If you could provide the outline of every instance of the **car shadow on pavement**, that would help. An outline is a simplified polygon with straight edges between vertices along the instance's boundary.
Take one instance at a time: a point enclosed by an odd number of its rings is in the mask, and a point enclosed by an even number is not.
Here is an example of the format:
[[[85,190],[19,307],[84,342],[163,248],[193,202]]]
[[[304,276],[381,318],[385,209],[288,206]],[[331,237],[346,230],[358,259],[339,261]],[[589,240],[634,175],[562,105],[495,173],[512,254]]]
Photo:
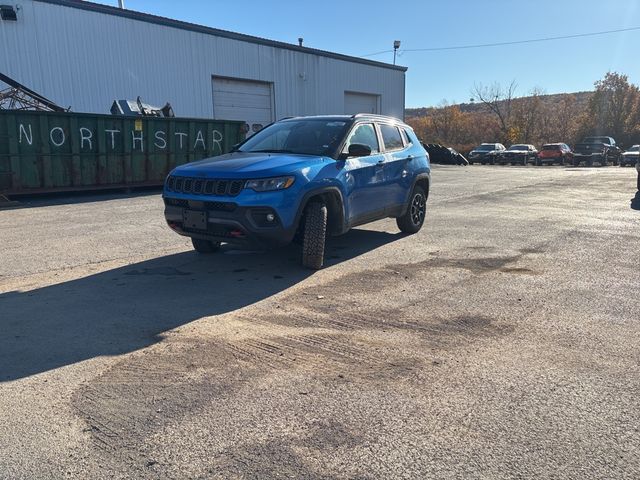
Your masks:
[[[639,189],[636,193],[635,197],[631,199],[630,205],[631,209],[636,210],[640,210],[640,191]]]
[[[36,208],[54,206],[100,202],[125,199],[132,199],[149,196],[158,196],[161,192],[161,187],[139,187],[126,194],[126,189],[110,189],[94,192],[81,191],[75,192],[68,192],[32,195],[10,196],[12,202],[6,206],[9,209],[15,209]],[[0,211],[4,205],[0,202]]]
[[[291,246],[262,253],[227,250],[211,255],[200,255],[194,252],[186,252],[157,258],[85,277],[24,292],[9,292],[0,295],[0,383],[22,378],[99,356],[121,354],[146,347],[162,340],[162,333],[203,317],[227,313],[255,303],[287,289],[313,274],[299,265],[300,248]],[[327,241],[326,266],[335,265],[399,239],[404,235],[374,231],[354,230],[345,235]]]

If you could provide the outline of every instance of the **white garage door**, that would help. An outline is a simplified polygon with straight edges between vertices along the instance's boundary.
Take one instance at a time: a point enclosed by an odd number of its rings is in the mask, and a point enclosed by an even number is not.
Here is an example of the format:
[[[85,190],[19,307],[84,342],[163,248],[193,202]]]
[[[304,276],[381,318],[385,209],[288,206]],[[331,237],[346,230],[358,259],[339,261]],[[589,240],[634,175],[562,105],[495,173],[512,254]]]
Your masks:
[[[354,92],[345,92],[345,114],[353,115],[359,113],[367,113],[378,114],[379,112],[378,106],[379,102],[379,95]]]
[[[254,133],[273,121],[272,85],[270,83],[217,77],[213,77],[213,111],[215,119],[234,120],[244,121],[249,127],[248,135]]]

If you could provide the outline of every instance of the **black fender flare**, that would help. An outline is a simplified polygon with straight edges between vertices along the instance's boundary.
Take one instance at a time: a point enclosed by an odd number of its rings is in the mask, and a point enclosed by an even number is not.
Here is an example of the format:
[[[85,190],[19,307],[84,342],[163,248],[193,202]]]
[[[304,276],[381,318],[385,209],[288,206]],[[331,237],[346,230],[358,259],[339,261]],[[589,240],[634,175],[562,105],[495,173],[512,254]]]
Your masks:
[[[426,192],[427,201],[429,196],[429,191],[431,183],[431,177],[430,173],[425,172],[416,175],[412,183],[410,194],[415,187],[417,183],[423,180],[427,180],[429,187]],[[407,210],[408,206],[408,202],[404,202],[406,203],[402,206],[401,216],[405,214]]]
[[[332,228],[332,233],[338,234],[343,233],[348,230],[347,226],[345,210],[344,199],[342,192],[337,186],[333,185],[332,186],[328,186],[316,188],[305,193],[299,205],[295,218],[295,229],[297,230],[298,227],[303,214],[310,200],[315,197],[324,196],[328,194],[337,197],[337,201],[338,205],[335,205],[331,212],[334,219],[330,221]],[[334,218],[336,214],[338,218]]]

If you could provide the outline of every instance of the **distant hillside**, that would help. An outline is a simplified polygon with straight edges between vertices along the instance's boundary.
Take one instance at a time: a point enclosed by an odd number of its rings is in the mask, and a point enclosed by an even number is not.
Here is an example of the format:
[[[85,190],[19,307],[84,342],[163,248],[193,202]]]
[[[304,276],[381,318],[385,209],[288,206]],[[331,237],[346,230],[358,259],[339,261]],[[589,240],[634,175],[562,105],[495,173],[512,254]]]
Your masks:
[[[583,92],[540,95],[539,97],[544,106],[552,106],[562,101],[563,98],[573,95],[577,109],[582,110],[586,108],[589,100],[593,95],[592,91],[584,91]],[[440,107],[421,107],[419,108],[409,108],[405,109],[405,117],[412,118],[428,116],[437,111]],[[464,113],[480,113],[486,111],[486,107],[479,101],[474,103],[461,103],[455,105]],[[525,100],[530,97],[525,96],[516,98]]]

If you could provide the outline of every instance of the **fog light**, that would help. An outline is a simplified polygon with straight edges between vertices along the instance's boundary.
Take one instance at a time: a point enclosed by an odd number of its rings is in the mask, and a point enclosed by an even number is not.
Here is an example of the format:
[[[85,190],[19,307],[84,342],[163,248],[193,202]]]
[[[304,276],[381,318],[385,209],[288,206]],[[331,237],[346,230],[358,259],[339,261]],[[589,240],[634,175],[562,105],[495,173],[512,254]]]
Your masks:
[[[270,213],[266,215],[266,218],[268,222],[273,222],[275,219],[275,215],[271,213]]]

